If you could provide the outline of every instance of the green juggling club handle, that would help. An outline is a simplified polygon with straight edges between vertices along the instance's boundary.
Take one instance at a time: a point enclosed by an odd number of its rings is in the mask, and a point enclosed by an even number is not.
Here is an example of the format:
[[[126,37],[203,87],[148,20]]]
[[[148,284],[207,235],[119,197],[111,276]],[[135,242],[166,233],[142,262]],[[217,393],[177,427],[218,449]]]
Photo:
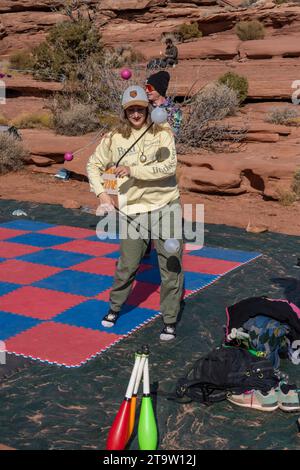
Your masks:
[[[149,375],[148,356],[145,361],[144,369],[143,374],[143,395],[140,414],[138,429],[138,438],[139,446],[140,450],[156,450],[157,446],[158,436],[157,426],[150,393],[150,384]]]

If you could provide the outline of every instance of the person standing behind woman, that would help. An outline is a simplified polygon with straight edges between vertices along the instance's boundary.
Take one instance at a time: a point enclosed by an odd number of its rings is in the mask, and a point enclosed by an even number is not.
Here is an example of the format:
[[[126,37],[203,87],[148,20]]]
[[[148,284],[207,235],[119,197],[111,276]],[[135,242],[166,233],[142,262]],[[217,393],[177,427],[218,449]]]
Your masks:
[[[165,230],[168,223],[169,238],[174,238],[179,229],[175,225],[180,223],[180,236],[175,237],[179,243],[179,251],[172,256],[172,263],[164,245],[165,240],[162,235],[158,238],[153,237],[158,259],[161,278],[160,305],[164,323],[160,336],[161,341],[168,341],[176,338],[176,325],[179,312],[183,288],[182,253],[182,215],[176,177],[177,159],[174,138],[170,129],[165,127],[154,125],[141,137],[151,122],[148,97],[140,86],[131,86],[125,90],[122,99],[123,112],[117,129],[107,134],[88,161],[87,170],[91,187],[100,201],[100,206],[105,207],[107,211],[113,210],[113,202],[110,196],[104,192],[102,175],[111,164],[115,165],[128,148],[135,145],[122,161],[121,165],[115,167],[115,174],[118,178],[119,206],[121,212],[129,215],[131,222],[141,213],[146,219],[151,231],[157,229],[152,216],[154,211],[160,226]],[[113,285],[110,294],[110,309],[102,320],[103,327],[113,327],[118,319],[122,307],[129,295],[142,258],[146,250],[149,238],[148,232],[145,239],[140,235],[138,239],[128,238],[120,238],[120,256],[117,266]],[[173,218],[168,211],[176,208],[181,215]],[[126,197],[126,205],[122,204]],[[124,221],[128,223],[128,216]]]
[[[158,107],[162,108],[167,112],[168,118],[168,122],[171,128],[176,139],[179,133],[182,120],[182,113],[179,107],[175,105],[173,101],[170,97],[166,97],[168,87],[170,79],[170,74],[166,71],[160,71],[148,77],[146,84],[146,90],[147,94],[150,104],[154,107]],[[151,252],[152,246],[150,239],[145,255],[145,257],[149,257]]]
[[[171,98],[166,96],[169,83],[170,79],[170,74],[166,71],[160,71],[156,73],[149,76],[146,82],[146,90],[147,94],[150,104],[154,107],[160,107],[166,110],[168,117],[168,122],[174,134],[175,140],[178,135],[180,130],[182,119],[182,112],[178,106],[174,102]]]

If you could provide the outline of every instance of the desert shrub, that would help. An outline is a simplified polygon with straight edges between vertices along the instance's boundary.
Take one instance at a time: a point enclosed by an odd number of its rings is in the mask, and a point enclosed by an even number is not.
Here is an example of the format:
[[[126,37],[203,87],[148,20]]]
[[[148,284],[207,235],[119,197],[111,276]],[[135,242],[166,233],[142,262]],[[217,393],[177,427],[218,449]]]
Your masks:
[[[145,79],[145,72],[142,70],[133,70],[133,74],[134,80],[121,80],[119,71],[106,66],[103,62],[97,62],[91,57],[84,63],[78,65],[73,78],[65,82],[62,92],[56,94],[48,106],[53,115],[54,127],[58,133],[68,135],[80,135],[100,128],[109,129],[114,126],[122,110],[121,105],[121,97],[125,88],[133,84],[139,84],[144,87]]]
[[[178,34],[180,38],[182,41],[186,41],[193,38],[197,38],[202,37],[202,33],[199,29],[198,22],[194,22],[190,24],[185,23],[180,26],[178,30]]]
[[[26,129],[33,128],[53,128],[53,116],[48,113],[44,113],[40,112],[42,113],[32,113],[24,114],[18,117],[11,121],[12,125],[18,128],[28,128]]]
[[[33,68],[35,76],[40,79],[50,79],[61,80],[64,78],[69,78],[71,74],[77,66],[91,56],[101,56],[102,52],[101,38],[99,33],[93,26],[91,21],[84,19],[78,21],[74,21],[59,23],[50,29],[47,39],[33,50],[33,57],[34,63]]]
[[[228,72],[221,76],[218,80],[219,83],[225,85],[236,92],[240,104],[247,98],[248,92],[248,80],[244,77],[232,72]]]
[[[282,206],[287,206],[291,205],[297,200],[297,196],[295,192],[286,190],[286,191],[281,190],[278,194],[279,198],[278,201],[279,199],[280,204],[284,205]]]
[[[274,124],[291,125],[293,124],[293,119],[299,117],[299,115],[297,111],[288,107],[283,107],[285,108],[273,108],[268,115],[266,119],[266,121]]]
[[[249,21],[241,21],[235,25],[235,31],[238,37],[243,41],[250,40],[263,39],[265,36],[265,30],[264,25],[257,20],[253,20]]]
[[[300,198],[300,170],[297,170],[294,174],[292,185],[292,191],[296,194],[297,198]]]
[[[192,98],[184,117],[178,138],[178,148],[179,152],[184,152],[188,149],[193,148],[204,148],[219,151],[229,147],[233,143],[239,143],[244,137],[246,129],[234,130],[228,125],[220,123],[220,120],[235,113],[239,105],[239,101],[236,92],[223,84],[212,84],[197,94]]]
[[[10,60],[10,64],[11,68],[22,71],[27,72],[25,71],[31,72],[33,69],[34,63],[34,59],[32,53],[28,51],[21,51],[12,55],[9,60]]]
[[[96,107],[97,106],[90,104],[78,102],[75,98],[65,99],[66,98],[59,99],[55,98],[51,106],[53,114],[53,119],[54,127],[57,133],[60,134],[72,136],[81,135],[94,131],[100,128],[99,117],[98,119]]]
[[[24,149],[22,144],[9,134],[5,132],[0,132],[0,174],[5,174],[11,171],[15,171],[19,169],[23,166],[24,160],[27,154],[27,153]]]
[[[145,83],[145,71],[136,67],[131,67],[132,73],[132,78],[129,80],[124,80],[120,79],[120,75],[118,70],[108,67],[102,61],[98,62],[90,58],[83,64],[80,64],[77,69],[77,74],[80,78],[80,86],[77,92],[77,97],[79,101],[90,104],[96,105],[98,110],[107,114],[115,114],[119,115],[121,111],[121,97],[125,89],[129,86],[135,84],[143,87]],[[65,89],[67,93],[69,84],[66,84]]]

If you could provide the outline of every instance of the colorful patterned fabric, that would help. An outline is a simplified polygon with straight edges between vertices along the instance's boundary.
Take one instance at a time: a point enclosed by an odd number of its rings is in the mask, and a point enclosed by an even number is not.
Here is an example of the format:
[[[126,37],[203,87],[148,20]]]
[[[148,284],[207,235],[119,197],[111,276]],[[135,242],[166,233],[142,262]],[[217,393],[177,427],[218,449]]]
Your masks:
[[[279,353],[283,352],[287,352],[288,342],[286,336],[289,332],[288,326],[269,317],[260,315],[249,319],[243,326],[245,330],[249,333],[250,348],[261,352],[265,352],[267,358],[272,362],[274,369],[279,369],[280,361]]]
[[[180,109],[174,102],[170,97],[167,97],[165,103],[160,106],[162,108],[166,110],[168,114],[168,122],[170,125],[172,129],[175,136],[175,138],[178,134],[180,130],[182,119],[182,112]]]

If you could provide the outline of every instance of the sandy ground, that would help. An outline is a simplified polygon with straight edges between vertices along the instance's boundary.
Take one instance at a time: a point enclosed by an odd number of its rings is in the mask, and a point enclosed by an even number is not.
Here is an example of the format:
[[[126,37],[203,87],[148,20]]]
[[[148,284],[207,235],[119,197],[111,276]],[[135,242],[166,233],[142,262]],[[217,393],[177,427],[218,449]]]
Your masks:
[[[269,231],[283,233],[291,235],[300,235],[300,201],[289,206],[285,206],[278,202],[263,200],[259,194],[248,194],[237,196],[222,196],[197,194],[184,192],[181,197],[184,203],[204,204],[205,216],[205,222],[246,228],[249,222],[251,227],[258,228],[266,226]],[[81,206],[93,209],[97,208],[97,199],[90,191],[87,183],[74,180],[64,181],[55,179],[53,175],[34,173],[29,167],[18,172],[0,176],[0,198],[62,205],[76,203]]]

